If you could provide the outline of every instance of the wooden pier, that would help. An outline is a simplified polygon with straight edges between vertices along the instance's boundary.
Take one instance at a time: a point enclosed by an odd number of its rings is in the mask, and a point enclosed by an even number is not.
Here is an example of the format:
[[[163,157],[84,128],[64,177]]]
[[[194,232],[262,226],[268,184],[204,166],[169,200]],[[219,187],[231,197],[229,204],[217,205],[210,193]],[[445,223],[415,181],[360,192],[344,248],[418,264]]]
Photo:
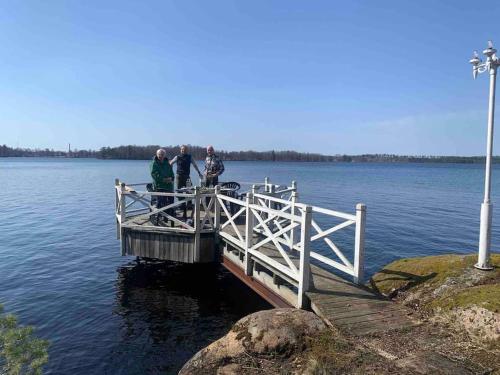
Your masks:
[[[158,193],[137,189],[145,184],[126,184],[117,180],[115,184],[116,198],[117,235],[121,240],[122,255],[127,255],[189,263],[218,262],[275,307],[294,306],[298,308],[309,308],[330,324],[357,334],[362,334],[406,326],[410,323],[404,311],[362,286],[364,263],[364,239],[366,208],[363,204],[358,204],[354,213],[345,213],[304,204],[298,200],[297,184],[293,182],[290,187],[271,184],[267,178],[263,184],[253,184],[251,190],[237,198],[220,187],[213,189],[193,188],[191,192],[173,193]],[[352,260],[347,256],[334,241],[337,231],[354,226]],[[155,207],[150,201],[156,196],[173,196],[174,202],[162,208]]]

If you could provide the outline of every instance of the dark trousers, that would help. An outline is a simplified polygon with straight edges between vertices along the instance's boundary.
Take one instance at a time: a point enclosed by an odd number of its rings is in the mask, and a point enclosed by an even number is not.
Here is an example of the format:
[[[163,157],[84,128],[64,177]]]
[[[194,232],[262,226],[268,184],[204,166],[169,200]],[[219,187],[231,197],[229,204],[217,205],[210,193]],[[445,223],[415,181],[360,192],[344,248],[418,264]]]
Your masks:
[[[169,205],[173,203],[174,201],[174,197],[168,196],[156,196],[157,198],[157,208],[159,209]],[[175,212],[174,209],[168,209],[164,211],[169,215],[173,217]],[[172,192],[165,189],[156,189],[156,193],[157,192],[165,193]],[[158,214],[156,217],[156,224],[158,224],[159,219],[161,215],[162,214]]]
[[[176,181],[177,189],[180,189],[186,187],[187,181],[190,177],[189,175],[181,175],[177,174],[176,177]]]
[[[218,176],[213,176],[215,177],[207,177],[206,180],[206,187],[215,187],[218,183]]]
[[[157,208],[162,208],[171,204],[174,202],[174,197],[168,196],[158,196],[157,199]],[[160,192],[168,192],[166,191],[157,191]],[[165,211],[171,211],[169,210],[171,209],[167,210]]]
[[[177,189],[180,189],[186,187],[187,181],[190,177],[189,175],[182,175],[176,174],[176,183]],[[188,209],[192,209],[192,202],[188,201],[187,205],[185,204],[182,206],[184,210],[184,217],[188,216],[187,215],[186,210]],[[178,198],[179,200],[183,200],[185,198]]]

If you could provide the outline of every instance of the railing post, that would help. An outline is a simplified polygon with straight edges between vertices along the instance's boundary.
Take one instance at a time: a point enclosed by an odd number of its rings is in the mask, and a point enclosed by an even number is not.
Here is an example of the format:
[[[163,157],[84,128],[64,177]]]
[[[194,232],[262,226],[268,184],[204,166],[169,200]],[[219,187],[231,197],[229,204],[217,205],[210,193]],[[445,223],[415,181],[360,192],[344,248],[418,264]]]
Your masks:
[[[201,230],[200,225],[201,227],[200,218],[200,209],[201,205],[200,198],[201,200],[200,191],[200,187],[196,185],[195,189],[194,220],[195,235],[194,240],[193,263],[199,262],[200,258],[200,234]]]
[[[246,218],[245,241],[245,275],[251,276],[253,272],[253,263],[251,259],[250,254],[248,250],[253,247],[253,236],[254,220],[254,216],[250,206],[254,200],[252,191],[246,195]]]
[[[359,202],[356,206],[356,218],[355,241],[354,266],[354,282],[360,285],[363,281],[364,271],[364,255],[365,233],[366,209],[366,205]]]
[[[305,206],[301,220],[301,248],[299,264],[299,275],[298,298],[297,307],[303,309],[308,308],[310,302],[305,293],[309,290],[310,276],[310,255],[311,233],[312,211],[312,206]]]
[[[119,222],[120,228],[121,253],[122,256],[126,255],[125,254],[125,243],[123,237],[123,231],[122,226],[123,224],[126,220],[126,194],[125,183],[122,182],[120,185],[120,198],[119,202],[120,206],[120,218]]]
[[[292,186],[291,186],[294,192],[297,192],[297,183],[294,179],[292,182]]]
[[[270,186],[269,192],[271,197],[275,197],[275,190],[276,186],[274,184]],[[269,200],[269,208],[274,209],[275,209],[275,202],[271,200]]]
[[[290,212],[293,217],[295,217],[296,213],[295,205],[297,201],[298,197],[298,195],[296,191],[292,191],[291,196],[291,205]],[[293,226],[290,232],[290,243],[289,247],[291,252],[293,249],[295,240],[295,236],[296,228],[294,227]],[[294,221],[291,221],[290,225],[294,224]]]
[[[221,208],[220,203],[218,199],[218,197],[220,194],[220,185],[215,185],[214,198],[214,237],[215,249],[218,254],[219,254],[220,248],[220,238],[219,231],[220,233],[221,215]]]
[[[116,233],[117,239],[120,239],[120,223],[117,216],[119,212],[120,204],[120,196],[118,191],[119,185],[120,187],[120,182],[118,178],[116,178],[115,181],[115,211],[116,229]]]
[[[264,192],[268,192],[269,190],[268,186],[269,184],[269,177],[265,177],[264,182],[265,186],[264,187]]]
[[[120,224],[122,224],[125,222],[126,218],[126,187],[125,183],[122,182],[120,185]]]
[[[221,209],[220,204],[218,200],[218,196],[220,195],[220,189],[221,189],[220,185],[216,185],[215,189],[214,204],[214,229],[217,233],[220,229]]]

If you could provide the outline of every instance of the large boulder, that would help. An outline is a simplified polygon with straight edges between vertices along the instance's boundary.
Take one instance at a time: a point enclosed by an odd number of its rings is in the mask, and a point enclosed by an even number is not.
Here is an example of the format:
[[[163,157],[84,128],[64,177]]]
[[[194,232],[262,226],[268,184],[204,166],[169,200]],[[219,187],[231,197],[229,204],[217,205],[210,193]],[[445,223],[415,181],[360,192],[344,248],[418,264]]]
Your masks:
[[[179,373],[180,375],[191,374],[200,374],[233,373],[237,372],[241,357],[271,354],[286,357],[302,351],[306,348],[308,338],[317,334],[326,328],[325,324],[314,313],[291,308],[267,310],[251,314],[238,321],[232,328],[227,335],[200,351],[186,363]]]

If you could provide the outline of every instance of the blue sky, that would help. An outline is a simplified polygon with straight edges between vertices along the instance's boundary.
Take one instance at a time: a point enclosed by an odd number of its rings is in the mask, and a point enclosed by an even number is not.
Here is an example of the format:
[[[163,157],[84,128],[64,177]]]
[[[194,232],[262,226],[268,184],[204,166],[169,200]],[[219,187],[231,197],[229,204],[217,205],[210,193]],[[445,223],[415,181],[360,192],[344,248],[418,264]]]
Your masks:
[[[490,2],[486,8],[467,1],[185,1],[32,1],[4,1],[0,3],[2,30],[0,34],[0,142],[13,146],[65,149],[68,143],[78,149],[125,144],[210,144],[223,149],[291,149],[329,154],[385,153],[451,155],[479,155],[485,153],[488,77],[484,74],[474,81],[468,61],[474,49],[483,50],[488,39],[500,41],[497,24],[500,16],[500,2]]]

